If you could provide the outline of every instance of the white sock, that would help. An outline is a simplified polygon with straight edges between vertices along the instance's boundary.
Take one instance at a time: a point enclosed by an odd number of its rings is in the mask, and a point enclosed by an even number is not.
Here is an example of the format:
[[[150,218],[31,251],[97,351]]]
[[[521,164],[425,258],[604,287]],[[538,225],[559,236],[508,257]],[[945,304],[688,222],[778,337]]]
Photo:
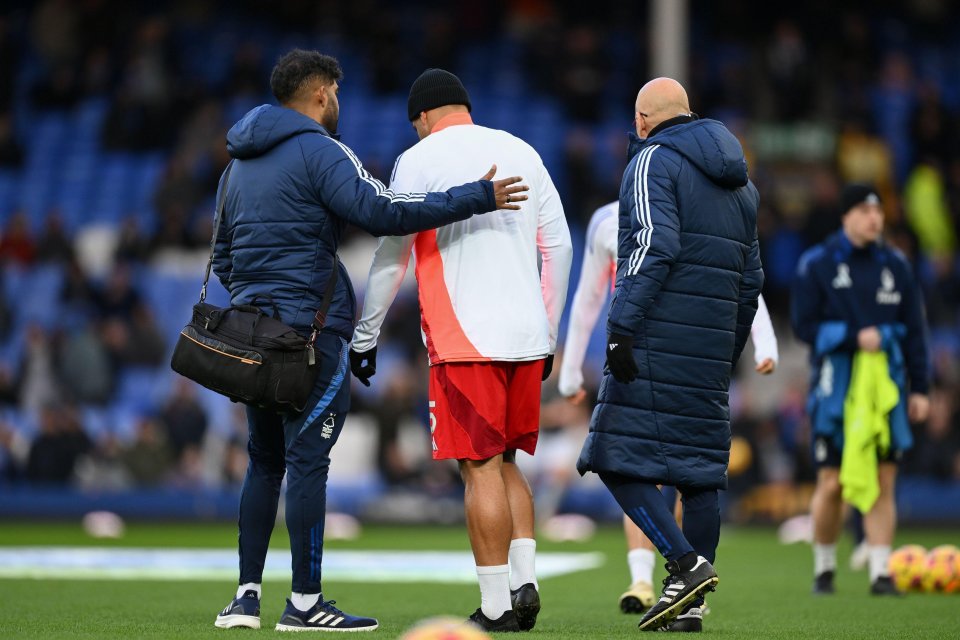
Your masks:
[[[237,591],[236,598],[240,598],[248,591],[255,591],[259,600],[261,597],[262,589],[260,583],[246,583],[240,585]]]
[[[655,562],[655,556],[652,550],[639,548],[628,551],[627,557],[631,578],[631,583],[644,582],[652,585]]]
[[[814,543],[814,575],[816,576],[828,571],[836,571],[836,544],[822,544]]]
[[[291,596],[291,603],[300,611],[309,611],[318,601],[321,594],[317,593],[313,594],[306,594],[293,592]]]
[[[509,552],[510,580],[510,589],[514,590],[528,583],[533,583],[538,590],[538,584],[535,571],[535,561],[536,541],[531,538],[519,538],[511,541]]]
[[[492,566],[476,566],[481,595],[481,610],[486,617],[492,620],[497,620],[507,611],[512,609],[510,594],[509,564]]]
[[[869,561],[869,569],[870,581],[875,582],[877,578],[890,575],[888,564],[891,553],[891,546],[887,545],[868,545]]]

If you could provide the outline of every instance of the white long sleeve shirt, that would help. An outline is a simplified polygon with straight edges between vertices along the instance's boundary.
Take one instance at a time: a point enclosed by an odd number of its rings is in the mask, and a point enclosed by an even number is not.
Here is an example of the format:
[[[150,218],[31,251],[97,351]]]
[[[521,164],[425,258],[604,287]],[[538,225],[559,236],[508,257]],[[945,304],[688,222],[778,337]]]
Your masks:
[[[581,274],[573,300],[559,379],[559,392],[565,396],[575,395],[584,383],[582,368],[591,334],[615,280],[616,270],[619,215],[619,202],[612,202],[596,210],[592,216],[587,231]],[[755,360],[758,364],[768,357],[778,362],[778,346],[767,307],[761,294],[757,313],[751,329]]]
[[[530,188],[520,210],[494,211],[436,229],[402,237],[382,237],[369,274],[362,314],[354,334],[353,349],[363,352],[376,346],[381,327],[405,274],[411,253],[414,257],[421,314],[421,329],[431,364],[493,360],[520,361],[543,358],[556,350],[559,323],[566,296],[572,257],[572,245],[561,202],[555,187],[538,154],[528,144],[506,132],[474,125],[467,114],[453,114],[438,122],[432,133],[398,158],[389,188],[396,193],[441,191],[479,178],[495,163],[498,171],[494,179],[519,175]],[[538,252],[542,259],[542,268],[538,270]]]

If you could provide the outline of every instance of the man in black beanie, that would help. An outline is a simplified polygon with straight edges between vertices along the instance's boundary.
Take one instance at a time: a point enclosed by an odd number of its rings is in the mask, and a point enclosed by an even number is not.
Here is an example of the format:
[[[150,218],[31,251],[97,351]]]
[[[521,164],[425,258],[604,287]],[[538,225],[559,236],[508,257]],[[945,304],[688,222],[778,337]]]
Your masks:
[[[813,522],[814,594],[833,594],[836,569],[836,544],[842,524],[842,502],[847,501],[862,512],[869,558],[870,592],[875,595],[900,595],[887,568],[896,529],[895,486],[898,460],[913,444],[909,423],[925,422],[929,412],[929,363],[922,293],[905,256],[883,242],[884,213],[878,191],[870,184],[849,184],[843,188],[840,205],[841,229],[800,256],[792,292],[791,321],[797,337],[810,345],[811,376],[809,410],[817,479],[810,507]],[[852,455],[844,453],[844,444],[856,431],[853,426],[864,421],[853,420],[855,365],[859,352],[886,352],[889,376],[897,389],[896,405],[885,412],[881,421],[888,439],[885,445],[876,442],[875,453],[864,447],[848,447]],[[861,463],[853,452],[868,450],[866,464]],[[858,486],[870,489],[858,493]]]
[[[559,196],[539,156],[528,144],[506,132],[474,125],[470,115],[471,102],[465,87],[453,73],[429,68],[412,84],[407,113],[421,141],[398,158],[389,187],[395,192],[431,190],[462,182],[457,176],[475,173],[475,167],[487,162],[528,177],[530,187],[529,198],[519,209],[480,224],[451,224],[430,232],[382,239],[371,268],[362,317],[354,334],[351,356],[352,371],[365,385],[375,371],[377,339],[384,317],[398,290],[412,251],[416,256],[422,330],[430,361],[429,407],[434,459],[458,459],[465,486],[466,519],[481,592],[481,606],[470,618],[487,631],[532,630],[541,606],[534,567],[535,549],[532,491],[515,463],[517,448],[533,455],[538,437],[541,381],[550,375],[572,258],[572,245]],[[542,257],[542,273],[538,268],[538,252]]]
[[[408,120],[412,122],[417,120],[422,112],[429,111],[446,105],[465,105],[467,113],[472,111],[472,106],[467,91],[457,76],[442,69],[429,68],[416,79],[411,87],[408,100]]]

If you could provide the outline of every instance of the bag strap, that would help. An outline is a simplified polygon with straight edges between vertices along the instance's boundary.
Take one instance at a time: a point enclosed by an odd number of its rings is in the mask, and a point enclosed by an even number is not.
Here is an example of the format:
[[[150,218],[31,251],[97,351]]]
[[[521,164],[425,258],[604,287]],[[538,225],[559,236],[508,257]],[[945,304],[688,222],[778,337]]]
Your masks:
[[[339,265],[338,255],[334,254],[333,259],[333,264],[330,276],[329,276],[320,306],[315,314],[313,323],[312,325],[315,331],[320,332],[324,328],[326,320],[327,313],[331,303],[338,279]]]
[[[205,302],[208,281],[211,273],[214,254],[219,228],[222,221],[225,205],[228,182],[230,173],[234,164],[234,159],[228,163],[224,173],[222,186],[216,208],[213,230],[210,246],[210,250],[203,283],[200,296],[200,303]]]
[[[205,302],[208,281],[211,273],[215,249],[219,228],[223,218],[228,183],[230,174],[235,161],[231,160],[224,171],[223,180],[217,204],[208,260],[200,296],[200,303]],[[314,338],[325,326],[326,318],[338,280],[339,260],[335,252],[333,259],[333,263],[321,303],[315,314],[312,326],[314,330]]]

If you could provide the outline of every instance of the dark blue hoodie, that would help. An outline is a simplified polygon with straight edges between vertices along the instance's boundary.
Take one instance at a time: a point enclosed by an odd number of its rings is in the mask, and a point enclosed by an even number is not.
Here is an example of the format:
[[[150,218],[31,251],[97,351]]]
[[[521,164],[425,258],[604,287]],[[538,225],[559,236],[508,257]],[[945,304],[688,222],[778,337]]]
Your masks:
[[[608,318],[608,333],[632,336],[640,378],[626,385],[605,374],[589,434],[578,464],[579,471],[613,472],[644,480],[682,487],[725,488],[730,436],[728,394],[731,372],[748,337],[763,280],[756,230],[758,192],[748,179],[743,151],[737,139],[718,121],[688,121],[665,128],[645,140],[634,137],[620,195],[617,285]]]
[[[440,226],[496,209],[491,181],[481,181],[457,187],[443,193],[395,194],[363,169],[355,154],[315,121],[293,110],[264,104],[247,113],[227,134],[227,149],[235,160],[227,188],[225,210],[215,249],[214,271],[231,295],[233,304],[249,303],[256,296],[270,295],[279,309],[282,320],[306,334],[321,302],[343,231],[349,222],[375,235],[403,235]],[[327,317],[326,331],[351,339],[356,315],[354,290],[345,269],[340,265],[338,282]]]

